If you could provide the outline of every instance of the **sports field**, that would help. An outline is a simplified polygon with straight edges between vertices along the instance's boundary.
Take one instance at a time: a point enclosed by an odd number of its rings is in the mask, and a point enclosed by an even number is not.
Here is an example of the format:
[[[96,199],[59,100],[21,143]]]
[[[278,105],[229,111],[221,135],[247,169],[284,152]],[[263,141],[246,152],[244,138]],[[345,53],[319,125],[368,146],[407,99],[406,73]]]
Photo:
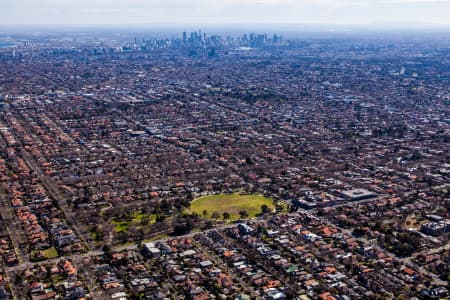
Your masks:
[[[234,194],[222,194],[205,196],[193,200],[190,207],[189,212],[194,212],[202,216],[211,218],[215,212],[219,215],[219,219],[223,219],[223,213],[227,211],[230,215],[230,220],[236,220],[240,219],[239,211],[245,211],[248,215],[249,218],[255,217],[257,214],[261,213],[261,206],[266,205],[271,210],[275,209],[271,199],[259,194],[240,194],[236,193]],[[203,213],[206,209],[206,215]]]

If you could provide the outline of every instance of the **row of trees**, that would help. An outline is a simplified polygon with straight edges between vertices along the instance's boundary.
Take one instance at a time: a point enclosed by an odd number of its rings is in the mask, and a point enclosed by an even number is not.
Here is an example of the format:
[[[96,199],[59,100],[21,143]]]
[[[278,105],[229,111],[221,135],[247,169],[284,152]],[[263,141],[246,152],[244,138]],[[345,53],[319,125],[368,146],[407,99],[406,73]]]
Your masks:
[[[271,209],[266,205],[262,205],[261,208],[261,214],[266,214],[271,212]],[[240,210],[239,213],[241,219],[245,219],[249,217],[249,215],[247,211],[245,210]],[[215,219],[216,220],[220,218],[220,214],[216,211],[211,214],[211,219]],[[231,216],[229,212],[223,212],[222,215],[223,220],[231,219],[230,218]],[[208,213],[208,211],[204,209],[202,213],[203,217],[207,217]]]

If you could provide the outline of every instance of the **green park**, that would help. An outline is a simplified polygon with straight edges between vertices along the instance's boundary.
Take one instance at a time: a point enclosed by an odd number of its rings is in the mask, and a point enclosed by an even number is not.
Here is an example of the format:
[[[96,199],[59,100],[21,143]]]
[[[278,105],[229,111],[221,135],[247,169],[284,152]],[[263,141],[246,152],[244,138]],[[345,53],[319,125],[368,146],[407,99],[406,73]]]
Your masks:
[[[196,213],[206,218],[216,219],[223,218],[224,214],[232,221],[244,218],[252,218],[263,212],[263,210],[269,211],[273,211],[275,207],[272,199],[259,194],[245,194],[236,193],[232,194],[221,194],[204,196],[193,200],[188,211],[191,213]]]

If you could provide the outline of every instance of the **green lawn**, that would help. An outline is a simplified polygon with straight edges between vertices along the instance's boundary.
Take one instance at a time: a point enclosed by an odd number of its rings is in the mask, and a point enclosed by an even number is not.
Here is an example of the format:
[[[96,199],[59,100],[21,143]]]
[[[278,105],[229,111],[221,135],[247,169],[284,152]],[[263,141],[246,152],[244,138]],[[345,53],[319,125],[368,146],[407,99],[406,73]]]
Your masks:
[[[142,244],[150,242],[156,241],[167,238],[170,236],[167,234],[160,234],[155,236],[154,236],[150,238],[142,240]]]
[[[151,215],[140,213],[133,213],[132,218],[130,221],[119,221],[113,220],[112,223],[115,227],[114,230],[117,232],[122,232],[127,231],[130,225],[132,224],[136,224],[136,226],[140,227],[144,226],[139,222],[146,217],[149,217],[149,221],[148,225],[153,224],[156,222],[156,214],[151,214]]]
[[[289,208],[287,203],[284,201],[279,201],[278,204],[278,206],[282,208],[281,210],[277,210],[277,212],[282,213],[286,213],[288,212],[288,208]]]
[[[38,260],[51,259],[58,257],[58,255],[57,251],[55,247],[52,247],[41,251],[44,253],[44,257],[42,257],[38,258],[37,256],[40,251],[38,250],[33,250],[31,253],[31,260],[36,261]]]
[[[239,211],[243,210],[247,212],[250,219],[261,212],[261,205],[267,205],[272,210],[274,209],[273,200],[260,194],[240,194],[236,193],[234,194],[222,194],[205,196],[193,200],[188,211],[192,213],[194,212],[202,216],[204,210],[208,211],[205,217],[211,218],[212,214],[216,212],[220,215],[219,219],[223,219],[223,213],[227,211],[230,215],[230,220],[236,220],[240,219]]]
[[[130,222],[126,222],[124,221],[120,222],[116,221],[112,221],[113,225],[115,226],[114,228],[115,232],[120,232],[127,231],[129,226],[132,223]]]
[[[45,253],[45,257],[48,259],[50,259],[58,257],[58,255],[57,251],[55,247],[52,247],[43,251]]]

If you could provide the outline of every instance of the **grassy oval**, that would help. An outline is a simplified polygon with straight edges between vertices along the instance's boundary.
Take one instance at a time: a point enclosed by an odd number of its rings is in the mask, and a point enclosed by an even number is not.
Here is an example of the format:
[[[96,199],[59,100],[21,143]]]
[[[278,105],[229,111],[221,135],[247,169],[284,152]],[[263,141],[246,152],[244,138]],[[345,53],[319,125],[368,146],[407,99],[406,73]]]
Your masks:
[[[223,213],[227,211],[230,215],[230,220],[236,220],[240,219],[239,211],[245,210],[248,214],[250,219],[261,212],[261,206],[266,204],[269,209],[273,210],[274,207],[272,199],[259,194],[242,194],[236,193],[234,194],[221,194],[204,196],[193,200],[190,207],[189,212],[193,213],[194,212],[209,219],[215,211],[219,214],[219,219],[223,219]],[[207,214],[203,214],[206,209]]]

